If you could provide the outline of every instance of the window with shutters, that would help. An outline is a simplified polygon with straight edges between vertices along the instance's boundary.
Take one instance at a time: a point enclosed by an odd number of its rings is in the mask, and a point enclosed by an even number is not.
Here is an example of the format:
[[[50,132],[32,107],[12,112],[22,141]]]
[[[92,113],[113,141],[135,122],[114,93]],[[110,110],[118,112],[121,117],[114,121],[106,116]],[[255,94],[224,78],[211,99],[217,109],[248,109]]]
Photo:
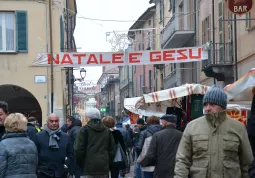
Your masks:
[[[0,12],[0,52],[15,52],[15,42],[16,44],[15,37],[15,12]]]
[[[26,11],[6,12],[1,11],[0,14],[0,52],[28,52],[28,42],[27,23],[27,13]]]

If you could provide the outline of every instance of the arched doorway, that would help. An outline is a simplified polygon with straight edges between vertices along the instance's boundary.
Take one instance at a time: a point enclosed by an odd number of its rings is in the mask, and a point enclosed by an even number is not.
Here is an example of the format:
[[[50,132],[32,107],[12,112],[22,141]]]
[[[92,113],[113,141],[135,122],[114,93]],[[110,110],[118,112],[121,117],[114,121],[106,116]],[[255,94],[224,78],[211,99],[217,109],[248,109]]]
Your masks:
[[[11,85],[7,84],[9,85],[0,85],[0,101],[4,101],[8,103],[9,111],[10,113],[17,112],[24,114],[27,117],[33,116],[37,118],[41,126],[42,122],[42,111],[39,103],[37,100],[30,92],[23,88],[15,85]]]

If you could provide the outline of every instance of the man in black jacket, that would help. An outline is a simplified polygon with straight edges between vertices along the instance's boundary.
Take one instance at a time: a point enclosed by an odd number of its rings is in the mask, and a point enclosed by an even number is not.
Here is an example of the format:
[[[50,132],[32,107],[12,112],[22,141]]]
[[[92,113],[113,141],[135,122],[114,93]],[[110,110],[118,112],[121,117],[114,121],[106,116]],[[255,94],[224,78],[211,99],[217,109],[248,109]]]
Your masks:
[[[253,154],[254,157],[255,155],[255,94],[253,97],[251,108],[251,112],[249,117],[247,121],[247,130],[250,143],[252,148]],[[250,178],[255,178],[255,159],[254,159],[252,164],[249,169],[249,174]],[[253,90],[253,94],[255,91],[255,87]]]
[[[55,114],[50,114],[47,119],[47,125],[45,129],[36,135],[36,144],[38,151],[39,160],[38,169],[38,178],[66,178],[66,173],[64,168],[65,158],[67,157],[70,163],[72,163],[74,158],[72,145],[70,143],[68,135],[62,132],[61,131],[59,125],[59,117]],[[72,166],[74,166],[71,164],[67,166]],[[73,169],[70,167],[70,171],[71,170]]]
[[[158,178],[174,178],[175,159],[177,151],[182,135],[182,133],[176,129],[176,125],[177,119],[176,115],[165,115],[161,117],[163,130],[160,131],[156,133],[152,136],[152,139],[149,148],[145,157],[140,164],[143,166],[150,166],[155,165],[155,168],[153,177]]]
[[[2,101],[0,101],[0,141],[5,132],[4,123],[5,120],[8,115],[8,104],[6,102]]]
[[[71,146],[72,144],[72,148],[73,148],[76,138],[77,135],[79,131],[82,126],[82,122],[78,119],[76,119],[72,116],[67,116],[67,121],[66,119],[67,125],[67,132],[65,132],[69,135],[69,139]],[[72,161],[75,161],[71,164],[75,165],[75,171],[74,169],[75,173],[73,174],[75,174],[75,178],[80,178],[82,170],[81,169],[78,165],[77,166],[75,160]]]
[[[34,142],[35,142],[36,136],[36,135],[38,132],[35,126],[36,124],[36,118],[34,117],[30,117],[26,120],[28,120],[27,127],[27,132],[26,130],[27,135],[30,139],[31,140]]]

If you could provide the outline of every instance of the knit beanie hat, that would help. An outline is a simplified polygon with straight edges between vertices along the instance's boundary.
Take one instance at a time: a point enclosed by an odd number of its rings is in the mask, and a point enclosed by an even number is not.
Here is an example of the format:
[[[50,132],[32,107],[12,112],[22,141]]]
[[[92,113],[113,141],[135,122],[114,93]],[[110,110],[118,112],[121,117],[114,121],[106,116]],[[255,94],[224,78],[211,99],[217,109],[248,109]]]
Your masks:
[[[215,85],[211,87],[205,94],[203,98],[203,105],[207,103],[215,104],[216,105],[220,106],[224,109],[226,109],[227,105],[227,96],[223,88],[219,86]]]

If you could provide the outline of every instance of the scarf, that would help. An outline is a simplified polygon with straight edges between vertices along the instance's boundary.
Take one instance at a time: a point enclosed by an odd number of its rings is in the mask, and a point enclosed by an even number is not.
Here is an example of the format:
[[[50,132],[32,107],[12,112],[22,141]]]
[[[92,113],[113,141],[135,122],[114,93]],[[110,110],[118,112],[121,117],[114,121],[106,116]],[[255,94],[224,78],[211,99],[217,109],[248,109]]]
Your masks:
[[[205,113],[205,117],[213,126],[217,127],[225,120],[226,116],[226,111],[221,111],[217,113]]]
[[[59,147],[58,142],[60,139],[60,137],[56,134],[62,131],[60,129],[59,127],[57,130],[50,130],[47,126],[45,130],[47,133],[48,131],[49,137],[49,147],[51,148],[58,149]]]

